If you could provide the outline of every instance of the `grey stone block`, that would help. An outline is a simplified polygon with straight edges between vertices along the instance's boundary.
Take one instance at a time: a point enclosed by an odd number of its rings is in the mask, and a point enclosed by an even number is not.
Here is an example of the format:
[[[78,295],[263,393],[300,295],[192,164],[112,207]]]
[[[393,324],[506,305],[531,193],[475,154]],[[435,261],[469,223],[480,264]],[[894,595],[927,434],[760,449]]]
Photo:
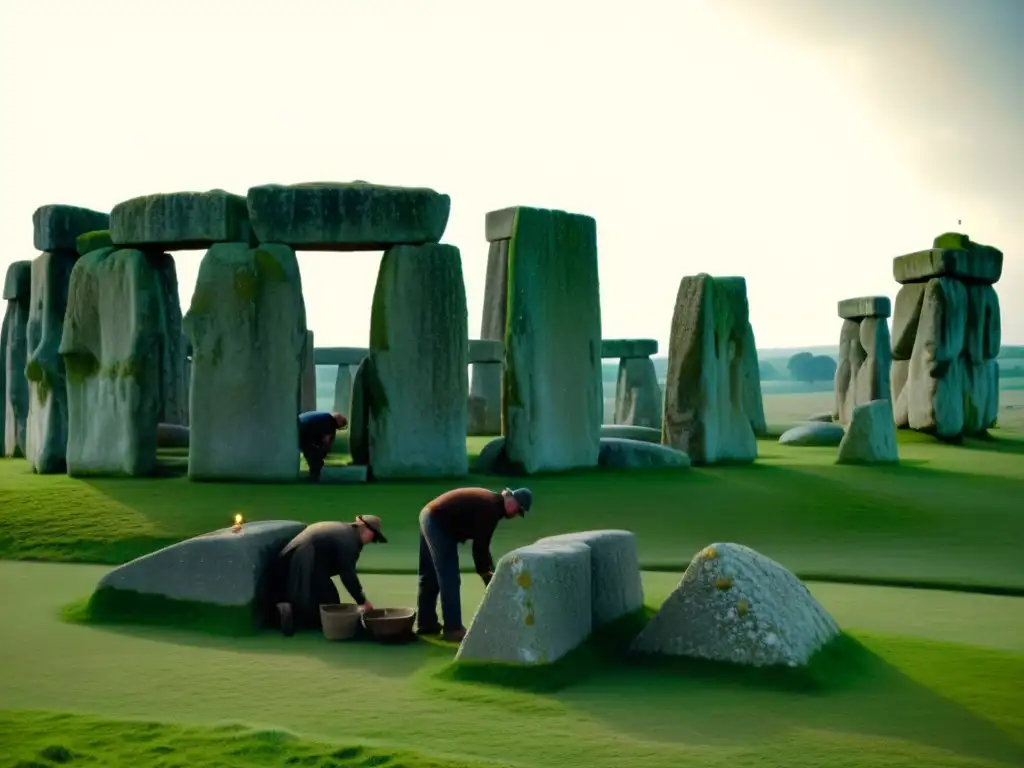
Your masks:
[[[686,453],[671,447],[644,441],[619,438],[601,438],[600,443],[599,466],[607,468],[637,469],[644,468],[690,468],[690,459]]]
[[[343,347],[315,348],[314,357],[316,365],[358,366],[369,354],[369,348]]]
[[[110,218],[107,213],[70,205],[55,204],[42,206],[33,212],[34,247],[40,251],[76,250],[76,241],[79,236],[91,231],[108,229]]]
[[[485,363],[501,363],[503,359],[504,343],[499,340],[473,339],[469,341],[469,355],[468,359],[470,364]]]
[[[485,215],[485,237],[488,242],[493,242],[512,239],[518,205],[490,212]]]
[[[880,318],[888,318],[891,314],[891,300],[885,296],[868,296],[864,297],[857,297],[838,301],[838,316],[843,319]]]
[[[603,339],[601,343],[601,355],[602,359],[615,358],[646,358],[658,354],[658,341],[653,339]]]
[[[821,421],[813,421],[806,424],[799,425],[788,430],[780,436],[779,443],[783,445],[796,446],[827,447],[838,447],[845,434],[845,430],[840,424],[828,423]]]
[[[112,210],[110,218],[110,237],[115,245],[172,251],[204,249],[218,243],[239,243],[249,245],[253,243],[245,198],[222,190],[212,190],[205,192],[181,192],[156,194],[134,198],[117,204]]]
[[[624,425],[633,425],[661,429],[663,397],[653,362],[649,357],[637,358],[624,357],[620,360],[617,378],[614,411],[614,423]]]
[[[885,399],[859,405],[854,408],[849,426],[839,445],[837,463],[844,464],[894,464],[899,462],[895,418],[891,400]]]
[[[989,246],[968,250],[934,248],[897,257],[893,260],[893,275],[896,282],[902,284],[927,281],[933,278],[944,277],[985,284],[994,284],[1000,280],[1003,264],[1003,254],[998,250]]]
[[[303,351],[302,371],[300,377],[300,397],[299,412],[313,411],[317,410],[316,394],[317,390],[316,369],[314,358],[315,341],[313,331],[307,329]]]

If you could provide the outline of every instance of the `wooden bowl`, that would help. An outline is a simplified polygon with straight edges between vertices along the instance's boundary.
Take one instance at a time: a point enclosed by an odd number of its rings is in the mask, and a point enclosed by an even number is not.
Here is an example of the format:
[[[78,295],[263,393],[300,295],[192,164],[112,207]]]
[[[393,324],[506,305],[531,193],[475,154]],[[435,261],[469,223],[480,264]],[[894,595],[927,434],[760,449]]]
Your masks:
[[[319,606],[323,634],[327,640],[347,640],[355,636],[360,626],[361,616],[357,605],[352,604],[323,604]]]
[[[386,641],[406,638],[412,636],[416,615],[416,610],[408,608],[386,608],[363,612],[362,617],[363,623],[372,638],[379,641]]]

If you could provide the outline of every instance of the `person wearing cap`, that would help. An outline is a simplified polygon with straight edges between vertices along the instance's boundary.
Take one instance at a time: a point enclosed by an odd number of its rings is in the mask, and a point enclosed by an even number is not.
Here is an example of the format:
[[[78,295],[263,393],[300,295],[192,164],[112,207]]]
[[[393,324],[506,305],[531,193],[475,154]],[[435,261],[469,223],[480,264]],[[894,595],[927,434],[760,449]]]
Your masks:
[[[460,488],[445,493],[427,504],[420,514],[420,547],[418,577],[418,635],[442,634],[442,628],[437,615],[437,603],[440,596],[443,621],[443,638],[451,642],[461,642],[466,632],[462,624],[461,605],[461,583],[458,544],[472,540],[472,553],[476,571],[487,586],[493,576],[494,564],[490,549],[491,540],[499,522],[504,519],[526,515],[532,504],[532,494],[528,488],[513,490],[506,488],[499,493],[483,488]]]
[[[331,579],[337,575],[356,603],[365,611],[373,609],[373,605],[366,597],[356,571],[356,565],[364,545],[368,543],[388,543],[382,532],[380,517],[364,514],[351,523],[330,521],[311,524],[291,540],[281,551],[271,567],[271,604],[275,606],[277,622],[285,636],[291,636],[297,628],[319,629],[321,625],[319,608],[321,604],[336,604],[340,602],[339,594]]]
[[[335,412],[310,411],[302,413],[298,416],[299,428],[299,447],[309,467],[311,481],[318,482],[325,461],[331,450],[338,430],[347,427],[347,420],[342,414]]]

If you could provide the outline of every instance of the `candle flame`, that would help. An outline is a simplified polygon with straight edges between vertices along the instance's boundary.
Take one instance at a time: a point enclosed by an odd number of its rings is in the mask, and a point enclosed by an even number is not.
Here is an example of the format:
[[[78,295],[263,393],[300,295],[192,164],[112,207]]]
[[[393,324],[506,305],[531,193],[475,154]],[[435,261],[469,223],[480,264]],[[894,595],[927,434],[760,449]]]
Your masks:
[[[243,516],[239,513],[234,515],[234,523],[237,527],[238,526],[242,525],[243,521]]]

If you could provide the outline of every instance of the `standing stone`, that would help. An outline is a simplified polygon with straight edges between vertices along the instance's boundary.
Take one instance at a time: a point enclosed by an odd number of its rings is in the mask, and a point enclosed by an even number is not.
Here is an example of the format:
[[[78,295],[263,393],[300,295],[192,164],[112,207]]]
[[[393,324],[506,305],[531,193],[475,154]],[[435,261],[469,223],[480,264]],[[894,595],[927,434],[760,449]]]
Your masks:
[[[370,400],[367,383],[370,378],[368,372],[371,366],[371,359],[367,356],[358,364],[352,378],[351,399],[351,408],[349,416],[349,453],[354,464],[366,466],[370,464],[369,438]]]
[[[506,332],[509,239],[489,242],[489,247],[480,338],[484,339],[504,341]],[[487,362],[472,364],[470,394],[478,401],[478,406],[470,411],[469,435],[502,435],[501,403],[503,380],[503,364]]]
[[[109,227],[110,218],[108,214],[76,206],[56,204],[42,206],[33,212],[34,246],[38,251],[77,251],[77,237],[96,230],[105,230]]]
[[[887,319],[891,313],[891,301],[885,296],[869,296],[848,299],[838,302],[838,313],[843,322],[840,338],[840,349],[834,385],[836,401],[836,422],[844,425],[849,423],[854,408],[858,405],[891,397],[891,345]]]
[[[286,246],[268,243],[253,249],[243,243],[214,244],[203,257],[190,308],[182,324],[193,351],[190,402],[191,421],[188,475],[195,480],[295,481],[299,476],[298,426],[296,416],[303,351],[306,340],[306,316],[296,252]]]
[[[348,365],[339,365],[337,368],[333,404],[333,410],[348,418],[350,413],[350,409],[352,394],[352,368]]]
[[[317,410],[317,400],[316,371],[314,351],[315,350],[314,335],[312,331],[307,330],[303,351],[303,362],[300,380],[300,402],[299,413]]]
[[[105,475],[142,476],[152,471],[156,459],[158,423],[165,404],[163,388],[166,363],[164,351],[180,338],[180,328],[168,329],[163,276],[167,254],[112,248],[94,250],[79,259],[72,271],[60,351],[66,368],[68,409],[67,471],[70,476]]]
[[[614,424],[660,428],[662,419],[662,395],[653,362],[648,356],[643,358],[624,358],[620,360],[616,389],[614,419]]]
[[[68,422],[67,409],[67,393],[64,362],[59,352],[62,336],[70,276],[78,256],[76,251],[62,250],[42,253],[32,262],[31,283],[31,300],[27,325],[27,359],[25,372],[29,390],[29,406],[26,431],[26,456],[35,472],[42,474],[55,474],[65,472]]]
[[[516,212],[508,259],[508,299],[502,408],[507,457],[513,466],[527,473],[597,466],[600,448],[600,430],[603,414],[603,392],[601,366],[601,316],[595,219],[587,216],[557,211],[519,207]]]
[[[423,477],[455,477],[467,474],[468,318],[460,252],[452,245],[433,244],[418,246],[396,246],[386,251],[381,262],[373,299],[370,336],[370,375],[366,383],[370,399],[369,452],[373,474],[377,479]]]
[[[26,260],[12,263],[8,268],[4,282],[3,297],[6,303],[2,334],[0,334],[0,442],[0,453],[6,457],[24,456],[26,451],[26,428],[29,406],[29,390],[25,372],[27,360],[27,327],[31,297],[31,284],[32,262]]]
[[[888,398],[856,406],[853,411],[850,424],[839,444],[837,462],[841,464],[886,464],[899,463],[897,440],[892,405]]]
[[[671,329],[663,422],[662,443],[686,452],[694,465],[712,464],[722,461],[751,462],[757,457],[757,445],[753,426],[744,401],[743,360],[746,354],[744,346],[750,343],[749,318],[745,280],[739,277],[715,278],[705,274],[683,278],[678,291]]]
[[[186,336],[182,335],[180,345],[182,353],[182,375],[184,390],[183,411],[183,425],[187,427],[190,423],[190,399],[192,368],[192,355],[191,346]]]
[[[170,254],[147,251],[161,291],[160,306],[164,314],[162,326],[165,330],[160,338],[161,350],[161,373],[160,422],[173,425],[188,426],[188,415],[189,371],[187,367],[188,343],[182,332],[182,316],[175,261]]]
[[[768,431],[765,415],[760,377],[760,368],[757,353],[756,342],[752,324],[748,322],[746,336],[742,350],[743,354],[741,363],[742,369],[741,376],[744,408],[751,423],[755,436],[759,437],[766,436]]]

